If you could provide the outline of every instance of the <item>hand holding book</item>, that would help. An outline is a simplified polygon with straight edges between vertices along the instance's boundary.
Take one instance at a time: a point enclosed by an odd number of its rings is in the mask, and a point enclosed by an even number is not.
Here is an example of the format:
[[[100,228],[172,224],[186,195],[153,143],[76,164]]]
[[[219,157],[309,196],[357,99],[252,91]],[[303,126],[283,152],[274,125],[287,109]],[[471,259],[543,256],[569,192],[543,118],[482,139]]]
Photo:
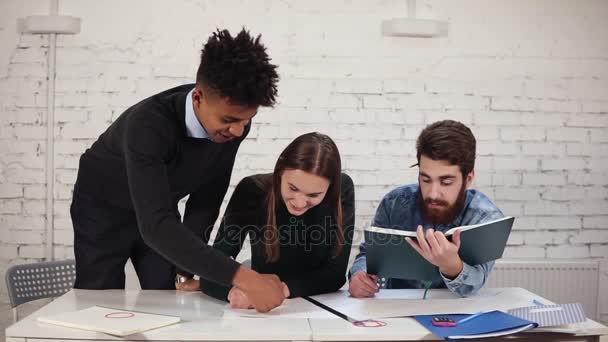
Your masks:
[[[421,256],[432,264],[438,267],[441,273],[448,278],[454,279],[459,275],[463,268],[463,263],[458,254],[460,246],[460,230],[455,230],[452,236],[452,241],[449,241],[443,233],[429,229],[424,233],[423,227],[419,225],[416,231],[416,241],[409,237],[404,238],[414,250],[415,249]]]
[[[465,263],[472,266],[482,264],[502,257],[513,223],[514,217],[506,217],[474,225],[455,227],[443,233],[428,230],[425,234],[420,229],[413,231],[376,227],[370,227],[365,230],[367,272],[381,277],[430,281],[441,280],[441,273],[448,278],[459,275]],[[405,237],[409,238],[407,243]]]

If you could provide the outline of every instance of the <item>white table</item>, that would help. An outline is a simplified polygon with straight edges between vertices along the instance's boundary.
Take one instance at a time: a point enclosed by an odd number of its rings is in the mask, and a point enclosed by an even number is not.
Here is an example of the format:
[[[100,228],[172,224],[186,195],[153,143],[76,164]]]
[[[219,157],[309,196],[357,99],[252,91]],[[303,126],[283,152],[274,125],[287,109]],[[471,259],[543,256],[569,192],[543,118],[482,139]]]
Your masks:
[[[240,318],[222,319],[225,303],[206,296],[199,292],[157,291],[88,290],[72,290],[34,313],[6,329],[6,342],[23,342],[27,341],[44,342],[61,340],[68,341],[81,341],[124,340],[107,334],[67,328],[37,322],[35,317],[50,315],[56,313],[80,310],[96,305],[177,316],[182,317],[182,323],[129,336],[128,341],[150,340],[155,341],[215,341],[276,340],[298,340],[309,341],[311,337],[310,327],[306,319],[282,320],[281,324],[265,319]]]
[[[257,318],[224,317],[225,303],[206,296],[198,292],[105,290],[101,291],[73,290],[8,328],[6,332],[6,342],[99,341],[103,340],[152,341],[242,341],[246,340],[299,341],[348,341],[381,340],[432,340],[437,339],[412,318],[391,318],[382,320],[388,323],[384,328],[364,328],[356,327],[345,321],[328,315],[311,314],[295,315],[283,317]],[[129,336],[124,339],[105,334],[50,325],[37,322],[36,317],[88,308],[94,305],[99,305],[130,310],[180,316],[183,323]],[[541,329],[515,336],[516,340],[581,341],[599,341],[599,336],[608,334],[608,328],[590,319],[585,322],[557,329]],[[540,297],[524,290],[514,292],[514,302]],[[306,310],[310,310],[310,302],[292,302]],[[445,290],[435,290],[431,295],[440,298]],[[570,333],[555,335],[554,330]],[[488,289],[489,292],[498,290]]]

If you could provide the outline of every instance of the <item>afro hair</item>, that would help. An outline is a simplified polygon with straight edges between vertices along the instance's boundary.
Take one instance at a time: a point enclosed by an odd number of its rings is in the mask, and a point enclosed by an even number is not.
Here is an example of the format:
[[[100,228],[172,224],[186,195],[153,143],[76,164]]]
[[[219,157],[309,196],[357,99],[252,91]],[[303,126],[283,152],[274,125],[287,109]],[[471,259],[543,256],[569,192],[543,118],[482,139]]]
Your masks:
[[[275,104],[277,93],[277,84],[279,77],[276,70],[277,66],[270,63],[270,59],[266,51],[266,47],[260,43],[261,34],[254,39],[244,27],[235,37],[231,36],[228,30],[216,30],[208,40],[201,51],[201,61],[197,73],[196,82],[217,95],[227,98],[230,103],[249,107],[271,107]]]

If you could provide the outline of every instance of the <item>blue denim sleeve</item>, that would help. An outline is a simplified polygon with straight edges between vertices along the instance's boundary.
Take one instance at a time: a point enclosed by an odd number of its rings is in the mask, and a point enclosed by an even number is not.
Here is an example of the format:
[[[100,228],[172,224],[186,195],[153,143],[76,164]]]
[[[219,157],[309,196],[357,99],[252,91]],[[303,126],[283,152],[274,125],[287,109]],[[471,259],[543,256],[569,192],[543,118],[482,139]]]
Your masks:
[[[442,273],[441,275],[448,289],[453,293],[463,297],[467,297],[476,294],[483,286],[488,278],[495,261],[491,261],[480,265],[472,266],[466,263],[463,263],[463,269],[461,272],[456,278],[452,279],[446,278]]]
[[[385,227],[389,227],[390,222],[388,213],[390,204],[392,200],[387,194],[382,200],[379,205],[374,217],[372,224],[374,226]],[[352,276],[358,272],[362,271],[367,272],[366,263],[366,243],[362,242],[359,247],[359,254],[357,255],[349,272],[349,281]]]
[[[359,247],[360,252],[359,253],[356,257],[350,270],[349,275],[349,279],[358,272],[362,271],[366,272],[366,246],[365,242],[362,242]]]
[[[463,269],[459,275],[454,279],[450,279],[441,274],[442,277],[448,289],[453,293],[463,297],[467,297],[476,294],[483,286],[489,277],[495,261],[489,261],[491,262],[473,266],[463,262]],[[475,224],[494,220],[503,217],[502,213],[499,211],[494,211],[479,220],[479,222],[471,223],[469,224]]]

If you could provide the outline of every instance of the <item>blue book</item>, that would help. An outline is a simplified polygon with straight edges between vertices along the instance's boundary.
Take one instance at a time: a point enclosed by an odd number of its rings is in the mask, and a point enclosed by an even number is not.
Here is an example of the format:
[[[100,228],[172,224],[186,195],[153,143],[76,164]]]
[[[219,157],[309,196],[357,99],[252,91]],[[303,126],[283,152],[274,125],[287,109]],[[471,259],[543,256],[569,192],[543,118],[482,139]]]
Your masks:
[[[425,315],[415,316],[414,318],[434,334],[434,335],[443,339],[461,339],[484,338],[501,336],[518,333],[534,328],[538,325],[533,322],[516,317],[500,311],[490,311],[482,314],[470,320],[457,325],[453,327],[438,327],[433,325],[431,321],[433,317],[447,317],[452,319],[457,322],[471,315],[462,314],[440,315]]]

